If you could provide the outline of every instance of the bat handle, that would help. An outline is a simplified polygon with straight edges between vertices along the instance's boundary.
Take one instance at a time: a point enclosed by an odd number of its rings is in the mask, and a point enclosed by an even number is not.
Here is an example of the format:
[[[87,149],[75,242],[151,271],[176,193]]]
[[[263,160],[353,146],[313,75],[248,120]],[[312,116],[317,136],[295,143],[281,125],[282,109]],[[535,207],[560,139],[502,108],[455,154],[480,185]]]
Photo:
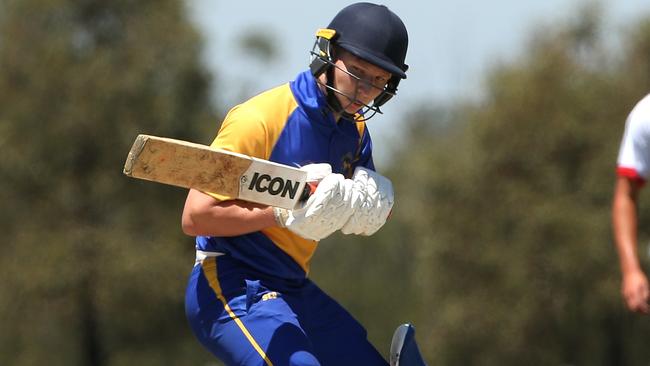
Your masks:
[[[318,183],[316,182],[307,182],[304,187],[303,191],[300,197],[299,201],[306,201],[315,191],[317,187]]]

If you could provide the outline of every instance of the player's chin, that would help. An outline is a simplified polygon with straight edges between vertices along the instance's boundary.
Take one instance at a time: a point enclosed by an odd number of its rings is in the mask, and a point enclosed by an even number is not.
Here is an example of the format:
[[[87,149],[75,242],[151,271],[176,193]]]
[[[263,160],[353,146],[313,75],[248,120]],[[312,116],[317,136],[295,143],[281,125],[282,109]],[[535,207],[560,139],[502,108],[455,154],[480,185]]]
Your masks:
[[[365,105],[359,102],[353,102],[346,106],[345,111],[350,114],[354,114],[360,111]]]
[[[350,106],[346,108],[345,107],[345,112],[349,114],[355,114],[359,112],[361,108],[360,106]]]

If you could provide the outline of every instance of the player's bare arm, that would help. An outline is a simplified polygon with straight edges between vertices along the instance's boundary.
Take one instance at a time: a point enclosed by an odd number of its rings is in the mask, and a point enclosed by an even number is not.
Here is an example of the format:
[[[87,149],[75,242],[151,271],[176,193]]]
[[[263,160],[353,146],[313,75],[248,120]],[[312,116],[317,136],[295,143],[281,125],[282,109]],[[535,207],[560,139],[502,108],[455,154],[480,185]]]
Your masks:
[[[271,207],[240,200],[220,201],[198,190],[190,189],[185,204],[182,216],[182,229],[185,234],[193,236],[203,235],[208,236],[233,236],[246,234],[277,225]]]
[[[621,291],[628,310],[646,314],[650,312],[648,301],[649,294],[647,277],[642,270],[639,262],[637,250],[637,228],[638,224],[637,209],[637,204],[640,182],[626,177],[618,177],[615,188],[612,213],[615,242],[619,257],[622,276]]]

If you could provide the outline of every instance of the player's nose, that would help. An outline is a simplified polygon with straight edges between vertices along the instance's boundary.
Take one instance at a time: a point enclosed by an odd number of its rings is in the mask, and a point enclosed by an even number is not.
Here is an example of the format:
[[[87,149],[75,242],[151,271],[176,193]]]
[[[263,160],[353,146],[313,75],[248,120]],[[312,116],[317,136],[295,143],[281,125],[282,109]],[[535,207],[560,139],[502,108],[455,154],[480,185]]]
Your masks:
[[[356,93],[357,95],[363,97],[361,98],[367,99],[372,93],[374,88],[371,83],[365,80],[361,79],[362,80],[358,80],[356,87]]]

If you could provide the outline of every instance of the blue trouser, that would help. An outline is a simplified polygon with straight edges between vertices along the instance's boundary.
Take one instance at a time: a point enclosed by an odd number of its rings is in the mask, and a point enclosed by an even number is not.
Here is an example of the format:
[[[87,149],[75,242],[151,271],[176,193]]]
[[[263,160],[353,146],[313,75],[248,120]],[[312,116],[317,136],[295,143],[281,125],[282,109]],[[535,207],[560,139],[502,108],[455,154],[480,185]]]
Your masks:
[[[281,280],[260,274],[232,258],[225,256],[207,258],[193,269],[186,292],[186,313],[193,331],[203,345],[228,365],[380,365],[384,366],[388,364],[367,339],[365,329],[342,307],[307,278],[296,281]]]

